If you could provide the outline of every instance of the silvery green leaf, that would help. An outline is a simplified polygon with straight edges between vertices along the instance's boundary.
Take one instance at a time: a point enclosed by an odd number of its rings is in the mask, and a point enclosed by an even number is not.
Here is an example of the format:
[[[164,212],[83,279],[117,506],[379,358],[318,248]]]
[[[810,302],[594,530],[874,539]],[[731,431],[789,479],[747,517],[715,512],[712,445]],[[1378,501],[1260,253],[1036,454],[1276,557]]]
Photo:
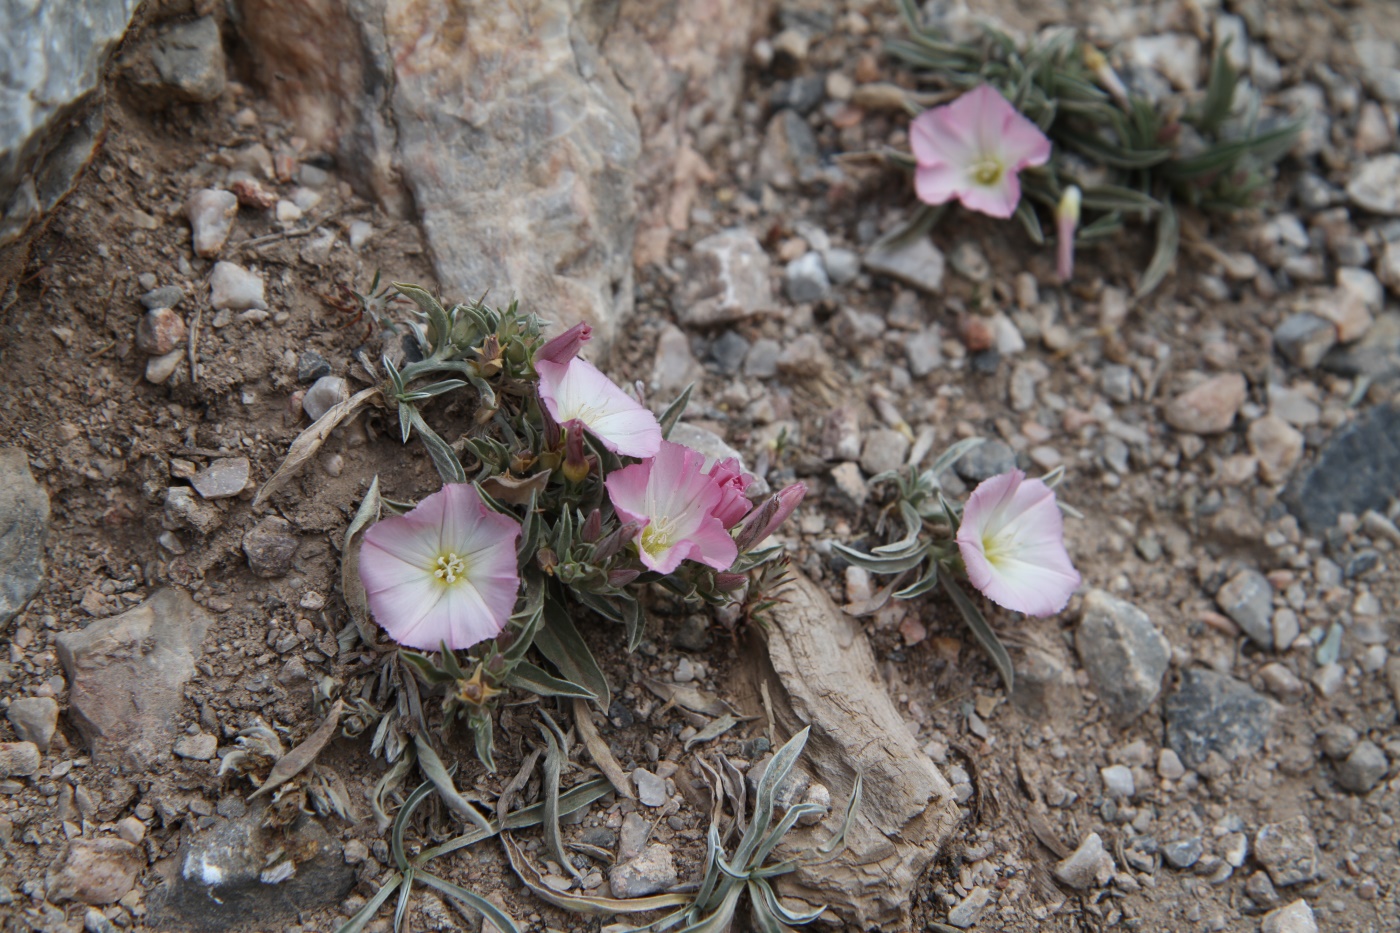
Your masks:
[[[1156,242],[1152,258],[1135,293],[1135,297],[1141,298],[1154,290],[1172,269],[1175,264],[1179,246],[1180,224],[1176,210],[1170,202],[1166,202],[1158,216],[1156,235]]]
[[[436,789],[446,805],[454,814],[484,830],[491,830],[491,825],[480,811],[457,790],[451,776],[435,751],[422,735],[415,735],[414,740],[420,769]]]
[[[536,634],[534,644],[541,652],[560,672],[565,680],[581,685],[595,694],[599,706],[606,711],[611,705],[611,692],[604,676],[586,643],[579,634],[568,612],[552,598],[547,598],[544,607],[545,622]]]
[[[528,690],[540,696],[551,697],[576,697],[595,701],[598,697],[585,687],[551,676],[535,665],[527,661],[518,661],[504,680],[510,686]]]
[[[691,382],[683,391],[665,410],[658,420],[661,428],[663,438],[669,438],[672,429],[682,416],[688,404],[694,386]]]
[[[1008,694],[1014,690],[1014,667],[1007,651],[978,608],[963,591],[956,581],[952,580],[946,570],[940,566],[939,573],[941,582],[976,638],[989,655],[1000,675]]]
[[[940,476],[967,453],[984,442],[984,438],[976,437],[962,439],[943,451],[923,474],[928,480],[931,486],[936,487]]]
[[[466,473],[451,446],[432,430],[416,409],[412,409],[409,416],[437,470],[445,483],[467,483]]]

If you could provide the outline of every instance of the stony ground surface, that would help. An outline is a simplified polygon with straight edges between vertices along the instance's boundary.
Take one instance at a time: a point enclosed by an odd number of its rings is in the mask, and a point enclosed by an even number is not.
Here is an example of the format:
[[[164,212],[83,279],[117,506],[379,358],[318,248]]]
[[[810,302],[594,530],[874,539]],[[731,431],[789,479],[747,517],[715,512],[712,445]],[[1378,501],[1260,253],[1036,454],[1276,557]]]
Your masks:
[[[658,404],[698,381],[691,420],[722,435],[778,483],[799,477],[814,490],[789,536],[797,565],[842,603],[861,604],[880,584],[833,554],[832,541],[872,545],[890,490],[867,483],[923,440],[992,439],[944,480],[954,492],[1011,466],[1068,471],[1061,494],[1085,515],[1068,523],[1068,544],[1086,584],[1062,616],[1044,621],[991,615],[1016,659],[1021,683],[1011,698],[942,599],[892,604],[863,620],[890,690],[921,746],[955,786],[964,817],[954,841],[912,894],[915,925],[996,930],[1388,931],[1400,928],[1400,565],[1400,416],[1399,31],[1385,4],[1033,4],[996,11],[1015,30],[1066,21],[1119,50],[1127,78],[1145,89],[1195,89],[1217,36],[1247,36],[1249,74],[1267,108],[1306,114],[1306,130],[1259,209],[1232,221],[1191,216],[1179,268],[1150,299],[1129,297],[1150,245],[1136,234],[1083,256],[1073,287],[1054,285],[1053,258],[1011,226],[961,214],[914,252],[871,254],[872,243],[911,209],[906,179],[860,154],[905,145],[905,117],[877,108],[863,86],[906,79],[880,51],[901,28],[891,8],[857,1],[783,13],[753,52],[747,100],[736,120],[700,130],[697,148],[708,166],[666,262],[639,270],[636,315],[610,365],[615,376],[643,379]],[[376,891],[390,858],[368,800],[386,766],[364,738],[333,742],[293,793],[266,804],[219,764],[266,730],[287,748],[311,735],[326,711],[314,698],[323,679],[374,686],[366,653],[339,651],[338,546],[372,475],[400,500],[430,492],[437,479],[420,448],[401,448],[375,414],[340,430],[270,512],[249,505],[311,413],[371,383],[357,357],[384,353],[380,335],[335,307],[340,285],[364,288],[375,273],[432,284],[417,232],[357,197],[252,88],[233,83],[216,103],[158,110],[119,97],[104,153],[42,241],[21,286],[0,300],[0,448],[0,508],[19,517],[0,598],[7,652],[0,667],[0,929],[214,928],[187,866],[248,874],[238,911],[259,929],[330,930]],[[638,656],[622,657],[597,640],[618,699],[595,723],[640,791],[641,801],[604,801],[567,829],[586,891],[621,893],[694,879],[708,818],[687,740],[738,692],[734,672],[751,636],[661,602]],[[495,898],[532,929],[598,929],[524,892],[496,848],[446,866],[446,876]],[[529,708],[502,711],[500,776],[480,777],[463,750],[464,782],[497,792],[532,748]],[[757,720],[711,744],[746,771],[769,747]],[[473,920],[420,893],[412,929],[468,929]],[[526,834],[526,849],[561,886],[563,870]],[[348,801],[346,814],[293,819],[330,799]],[[745,278],[719,260],[738,254],[760,271]]]

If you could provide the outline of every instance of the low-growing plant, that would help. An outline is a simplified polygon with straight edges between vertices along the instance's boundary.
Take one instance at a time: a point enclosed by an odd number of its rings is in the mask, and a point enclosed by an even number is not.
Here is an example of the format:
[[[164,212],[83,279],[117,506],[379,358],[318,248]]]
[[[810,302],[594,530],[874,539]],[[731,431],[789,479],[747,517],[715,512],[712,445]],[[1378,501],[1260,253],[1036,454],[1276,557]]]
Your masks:
[[[904,531],[898,539],[864,552],[835,541],[832,548],[854,565],[876,574],[897,576],[866,606],[853,608],[862,613],[874,612],[889,599],[912,599],[942,588],[993,662],[1009,693],[1014,687],[1014,669],[1009,654],[975,602],[963,591],[958,578],[965,577],[982,593],[1001,607],[1035,616],[1051,615],[1062,610],[1081,581],[1064,548],[1061,509],[1053,490],[1064,473],[1059,469],[1042,480],[1028,479],[1018,470],[983,481],[963,504],[951,501],[942,492],[940,477],[983,440],[973,437],[952,445],[926,469],[918,472],[913,465],[874,476],[872,482],[889,481],[896,492],[890,509],[898,515]]]
[[[962,93],[990,87],[1054,145],[1047,157],[999,167],[996,172],[1019,173],[1021,198],[1012,198],[1014,215],[1037,245],[1045,242],[1040,211],[1055,215],[1059,237],[1081,245],[1111,239],[1133,218],[1155,221],[1156,247],[1136,289],[1140,297],[1155,289],[1173,266],[1180,242],[1179,204],[1224,213],[1248,206],[1268,179],[1270,169],[1292,147],[1301,123],[1261,114],[1257,95],[1239,94],[1242,79],[1223,46],[1215,50],[1205,91],[1197,100],[1168,99],[1157,104],[1127,88],[1102,52],[1067,28],[1045,31],[1023,46],[992,25],[983,25],[980,39],[962,43],[923,25],[915,0],[899,0],[910,38],[889,43],[890,52],[912,69],[921,85]],[[929,199],[895,235],[922,234],[939,221],[952,192]],[[916,171],[937,164],[922,158],[915,128],[911,128],[915,154],[894,157]],[[921,121],[946,108],[925,112],[906,94],[906,108]],[[1071,245],[1061,244],[1060,273],[1067,279]]]

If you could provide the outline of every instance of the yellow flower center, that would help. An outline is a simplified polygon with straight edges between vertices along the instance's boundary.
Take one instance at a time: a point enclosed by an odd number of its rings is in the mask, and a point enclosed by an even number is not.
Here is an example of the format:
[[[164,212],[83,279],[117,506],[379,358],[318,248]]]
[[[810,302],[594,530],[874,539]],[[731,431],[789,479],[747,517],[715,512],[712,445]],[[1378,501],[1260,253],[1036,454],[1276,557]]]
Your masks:
[[[674,524],[672,518],[668,517],[654,520],[645,527],[641,533],[640,548],[655,559],[673,546]]]
[[[984,534],[981,541],[984,556],[991,565],[999,569],[1002,560],[1006,558],[1011,550],[1009,536],[1003,535],[990,535]]]
[[[465,578],[467,566],[465,559],[453,552],[438,556],[436,563],[429,568],[433,573],[434,577],[447,586],[453,585]]]
[[[1000,160],[992,156],[982,158],[973,165],[971,174],[974,182],[983,186],[990,186],[996,184],[1000,179],[1005,171],[1005,167]]]

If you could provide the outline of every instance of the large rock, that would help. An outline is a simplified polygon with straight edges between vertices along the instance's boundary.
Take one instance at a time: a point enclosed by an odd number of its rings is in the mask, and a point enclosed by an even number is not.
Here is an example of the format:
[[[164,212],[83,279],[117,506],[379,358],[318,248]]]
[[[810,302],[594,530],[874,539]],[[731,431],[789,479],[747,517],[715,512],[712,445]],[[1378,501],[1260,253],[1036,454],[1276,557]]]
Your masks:
[[[103,125],[98,95],[109,56],[125,33],[139,0],[31,0],[0,4],[0,250],[16,241],[67,194],[94,153]],[[0,289],[5,285],[14,266],[0,261]]]
[[[174,740],[179,730],[184,685],[192,677],[210,617],[181,590],[158,590],[147,601],[121,615],[95,621],[81,631],[61,633],[56,640],[58,655],[70,684],[71,718],[92,747],[95,764],[115,764],[132,771],[144,771],[170,758]]]
[[[669,228],[686,224],[696,178],[709,172],[690,140],[690,127],[712,122],[734,108],[741,85],[743,59],[753,28],[764,22],[769,3],[737,0],[621,0],[615,4],[541,0],[388,3],[384,0],[240,0],[241,27],[257,72],[312,145],[341,153],[343,165],[392,212],[418,211],[445,293],[472,298],[488,289],[505,300],[514,295],[563,324],[589,320],[604,351],[631,310],[633,253],[640,212],[650,259],[664,258]]]
[[[1322,448],[1313,464],[1297,474],[1283,498],[1308,532],[1319,533],[1331,528],[1342,511],[1360,515],[1369,509],[1383,510],[1390,498],[1400,493],[1400,406],[1389,404],[1374,408],[1337,432]]]
[[[131,891],[144,862],[140,850],[129,842],[113,837],[75,838],[68,845],[49,873],[46,886],[48,899],[55,901],[75,900],[92,905],[105,905],[114,903]]]
[[[1193,668],[1183,672],[1179,687],[1165,702],[1167,743],[1188,767],[1200,768],[1212,752],[1218,754],[1228,762],[1254,755],[1261,749],[1272,727],[1274,715],[1274,705],[1246,684],[1232,677],[1210,670]]]
[[[342,848],[313,817],[303,816],[286,829],[267,825],[267,806],[260,801],[239,818],[218,818],[209,828],[197,831],[188,828],[162,886],[151,897],[153,928],[172,930],[219,931],[247,928],[285,929],[292,918],[343,900],[354,881],[354,870],[346,864]]]
[[[915,887],[957,822],[953,789],[918,746],[888,694],[871,648],[859,626],[837,608],[815,583],[796,573],[764,632],[766,651],[749,654],[754,682],[748,683],[750,705],[761,711],[759,683],[766,681],[781,734],[789,736],[809,724],[812,730],[800,766],[831,791],[835,804],[833,816],[813,828],[793,830],[771,860],[807,854],[835,833],[856,773],[864,774],[864,798],[840,856],[826,863],[802,867],[775,880],[781,894],[817,905],[826,904],[851,928],[908,929],[908,912]]]
[[[1101,701],[1121,723],[1134,719],[1146,710],[1158,695],[1170,658],[1170,647],[1166,639],[1142,610],[1101,590],[1095,589],[1085,595],[1080,623],[1076,632],[1076,649]]]
[[[0,449],[0,630],[37,591],[44,576],[44,551],[50,511],[47,493],[36,483],[29,469],[27,455],[21,449]]]

